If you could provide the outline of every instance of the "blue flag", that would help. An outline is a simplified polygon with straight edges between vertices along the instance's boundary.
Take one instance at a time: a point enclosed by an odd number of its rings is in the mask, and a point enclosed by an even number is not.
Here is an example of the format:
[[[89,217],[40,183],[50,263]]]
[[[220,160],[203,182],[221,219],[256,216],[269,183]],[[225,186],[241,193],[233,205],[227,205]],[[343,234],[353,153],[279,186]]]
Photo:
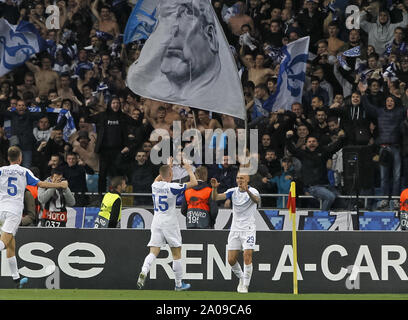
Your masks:
[[[127,22],[124,34],[124,44],[127,44],[136,41],[148,38],[153,31],[156,25],[157,21],[157,10],[158,0],[138,0]]]
[[[40,52],[46,48],[45,40],[41,37],[37,29],[30,23],[23,20],[17,25],[11,25],[5,18],[0,18],[0,76],[1,76],[9,72],[15,68],[21,65],[26,61],[34,54]]]
[[[306,73],[306,63],[308,59],[308,54],[310,37],[308,36],[290,43],[282,48],[283,58],[280,65],[276,91],[263,103],[263,108],[269,112],[274,112],[280,109],[289,110],[291,109],[291,105],[295,102],[301,102]]]

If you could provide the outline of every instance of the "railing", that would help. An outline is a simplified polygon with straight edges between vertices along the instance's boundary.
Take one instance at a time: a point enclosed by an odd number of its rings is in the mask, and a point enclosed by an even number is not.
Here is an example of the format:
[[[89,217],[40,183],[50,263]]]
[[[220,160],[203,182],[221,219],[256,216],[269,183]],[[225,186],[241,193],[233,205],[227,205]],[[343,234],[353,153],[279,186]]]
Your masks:
[[[388,197],[390,196],[372,195],[359,195],[358,197],[355,195],[339,195],[337,198],[348,200],[358,199],[360,200],[364,200],[364,207],[367,208],[369,199],[382,200],[398,200],[401,198],[398,196],[394,196]],[[277,199],[282,198],[286,198],[289,196],[286,194],[260,194],[261,198],[261,203],[260,208],[267,208],[262,206],[262,198],[275,198]],[[122,197],[131,196],[147,197],[151,197],[152,193],[121,193]],[[84,193],[76,193],[80,194],[92,196],[100,196],[106,193],[86,192]],[[317,201],[317,199],[312,196],[308,195],[298,195],[297,198],[300,199],[313,199]],[[322,209],[322,202],[320,199],[320,206],[318,209]],[[302,208],[305,209],[307,208]]]

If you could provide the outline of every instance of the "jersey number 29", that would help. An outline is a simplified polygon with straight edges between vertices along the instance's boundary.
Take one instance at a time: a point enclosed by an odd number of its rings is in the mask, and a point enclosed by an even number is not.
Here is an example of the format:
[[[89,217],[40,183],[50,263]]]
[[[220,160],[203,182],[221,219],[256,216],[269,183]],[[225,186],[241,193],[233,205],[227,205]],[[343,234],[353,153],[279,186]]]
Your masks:
[[[167,202],[167,196],[159,196],[158,199],[158,204],[156,204],[156,200],[155,195],[152,195],[153,199],[153,204],[155,213],[157,211],[161,211],[163,212],[168,210],[169,206]]]

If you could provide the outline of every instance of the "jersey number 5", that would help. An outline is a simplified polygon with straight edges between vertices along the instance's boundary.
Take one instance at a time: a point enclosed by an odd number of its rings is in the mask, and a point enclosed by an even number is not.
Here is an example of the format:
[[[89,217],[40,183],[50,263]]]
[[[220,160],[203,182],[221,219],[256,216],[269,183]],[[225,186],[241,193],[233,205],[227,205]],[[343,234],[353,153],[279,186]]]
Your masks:
[[[17,193],[17,186],[12,182],[17,181],[17,178],[15,177],[9,177],[8,180],[8,186],[7,191],[10,196],[15,196]]]
[[[167,196],[159,196],[158,199],[158,205],[156,205],[156,200],[154,194],[153,197],[153,201],[154,211],[167,211],[169,207],[167,201]]]

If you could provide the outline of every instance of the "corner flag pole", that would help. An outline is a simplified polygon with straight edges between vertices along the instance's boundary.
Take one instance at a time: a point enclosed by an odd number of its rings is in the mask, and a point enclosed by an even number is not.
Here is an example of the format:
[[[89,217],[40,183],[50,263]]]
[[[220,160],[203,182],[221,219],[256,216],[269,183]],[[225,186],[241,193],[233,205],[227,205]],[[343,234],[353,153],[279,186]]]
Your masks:
[[[291,183],[287,206],[288,206],[289,211],[290,215],[290,219],[292,220],[292,239],[293,259],[293,294],[297,295],[298,293],[297,267],[297,243],[296,220],[296,185],[294,181],[291,182]]]

